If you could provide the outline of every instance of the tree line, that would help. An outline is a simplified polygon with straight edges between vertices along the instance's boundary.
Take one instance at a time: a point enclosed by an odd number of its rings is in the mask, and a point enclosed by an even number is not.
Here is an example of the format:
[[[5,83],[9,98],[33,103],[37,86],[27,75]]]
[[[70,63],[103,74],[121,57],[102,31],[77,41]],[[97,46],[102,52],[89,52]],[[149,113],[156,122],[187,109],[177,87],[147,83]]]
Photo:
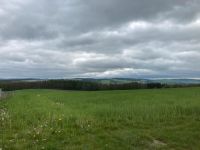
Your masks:
[[[75,80],[46,80],[44,81],[33,81],[29,82],[25,81],[7,82],[0,82],[0,88],[4,91],[10,91],[26,89],[51,89],[68,90],[72,90],[89,91],[108,90],[119,90],[138,89],[144,89],[163,88],[170,88],[183,87],[196,86],[200,86],[200,85],[188,84],[187,85],[181,84],[176,84],[172,85],[157,83],[142,83],[136,82],[120,84],[103,84],[96,82],[83,81]]]

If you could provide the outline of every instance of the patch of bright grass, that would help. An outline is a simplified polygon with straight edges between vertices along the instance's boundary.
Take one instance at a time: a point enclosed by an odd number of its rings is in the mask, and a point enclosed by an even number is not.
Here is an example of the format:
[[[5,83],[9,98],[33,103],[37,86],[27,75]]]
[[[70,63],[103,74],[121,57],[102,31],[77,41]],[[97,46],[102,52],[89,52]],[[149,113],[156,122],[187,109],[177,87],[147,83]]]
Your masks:
[[[175,89],[136,90],[118,91],[109,91],[87,92],[49,90],[28,90],[16,91],[13,96],[9,97],[5,100],[0,101],[0,149],[16,150],[37,149],[57,150],[76,149],[98,150],[107,149],[113,149],[118,150],[123,149],[175,149],[186,150],[190,149],[197,150],[200,148],[200,88],[180,88]]]

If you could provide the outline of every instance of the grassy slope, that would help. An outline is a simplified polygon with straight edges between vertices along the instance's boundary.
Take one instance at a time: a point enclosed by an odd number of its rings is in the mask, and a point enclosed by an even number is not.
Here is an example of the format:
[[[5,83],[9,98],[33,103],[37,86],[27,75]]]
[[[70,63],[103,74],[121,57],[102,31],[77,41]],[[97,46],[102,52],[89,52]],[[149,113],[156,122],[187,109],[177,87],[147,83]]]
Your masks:
[[[75,149],[134,149],[200,149],[200,88],[184,88],[181,89],[140,90],[91,92],[74,92],[47,90],[30,90],[18,91],[12,96],[6,100],[0,102],[0,138],[0,148],[7,149],[46,149],[50,150]]]

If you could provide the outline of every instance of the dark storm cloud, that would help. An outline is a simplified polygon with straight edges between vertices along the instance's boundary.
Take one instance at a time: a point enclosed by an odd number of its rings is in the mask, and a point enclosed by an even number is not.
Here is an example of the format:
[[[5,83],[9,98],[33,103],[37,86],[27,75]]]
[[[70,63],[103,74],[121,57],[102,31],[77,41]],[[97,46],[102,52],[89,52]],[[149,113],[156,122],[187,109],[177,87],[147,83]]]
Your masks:
[[[200,13],[199,9],[200,5],[200,0],[107,0],[103,1],[93,0],[42,0],[38,1],[30,0],[14,0],[6,1],[4,0],[0,2],[0,62],[0,77],[46,77],[50,78],[69,77],[117,77],[183,77],[199,77],[200,71],[200,64],[198,60],[200,59]],[[23,72],[27,72],[26,76]]]

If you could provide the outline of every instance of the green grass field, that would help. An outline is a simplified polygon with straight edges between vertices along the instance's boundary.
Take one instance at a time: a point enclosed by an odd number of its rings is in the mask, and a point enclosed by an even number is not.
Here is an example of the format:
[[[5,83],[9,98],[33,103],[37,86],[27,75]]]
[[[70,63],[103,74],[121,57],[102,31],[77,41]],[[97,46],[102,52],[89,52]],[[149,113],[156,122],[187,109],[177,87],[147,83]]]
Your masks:
[[[24,90],[14,92],[12,96],[0,101],[0,150],[40,150],[44,149],[49,150],[71,150],[75,149],[92,150],[111,150],[123,150],[128,149],[139,150],[148,149],[153,150],[157,149],[192,150],[200,150],[200,88],[181,88],[179,89],[166,89],[144,90],[110,91],[86,92],[47,90]]]

